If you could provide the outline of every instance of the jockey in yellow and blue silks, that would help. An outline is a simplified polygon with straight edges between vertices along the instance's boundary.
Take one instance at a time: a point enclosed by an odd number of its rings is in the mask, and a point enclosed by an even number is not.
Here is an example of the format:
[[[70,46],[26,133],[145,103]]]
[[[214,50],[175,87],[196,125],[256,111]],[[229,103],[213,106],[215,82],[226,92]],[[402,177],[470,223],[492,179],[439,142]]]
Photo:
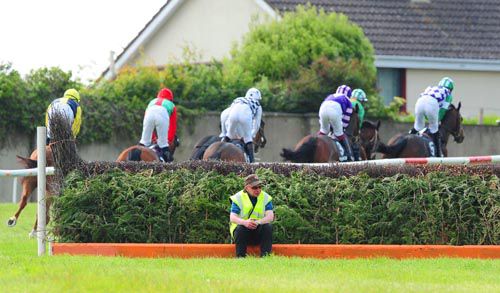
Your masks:
[[[45,117],[45,121],[47,129],[47,145],[51,139],[50,124],[50,120],[52,116],[56,113],[62,114],[68,121],[68,122],[71,127],[71,131],[74,139],[79,134],[82,120],[82,108],[80,105],[80,96],[79,92],[75,89],[67,89],[64,94],[63,97],[53,100],[47,109]]]

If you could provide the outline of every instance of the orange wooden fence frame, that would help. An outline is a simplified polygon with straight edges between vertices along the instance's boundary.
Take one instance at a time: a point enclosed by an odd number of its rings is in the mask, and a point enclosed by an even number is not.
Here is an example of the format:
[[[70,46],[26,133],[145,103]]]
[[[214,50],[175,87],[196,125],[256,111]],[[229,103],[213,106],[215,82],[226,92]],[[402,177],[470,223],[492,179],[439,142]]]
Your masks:
[[[438,245],[337,245],[315,244],[273,244],[273,254],[281,256],[316,258],[324,259],[329,258],[374,258],[381,257],[401,259],[414,258],[438,258],[442,257],[461,258],[500,259],[500,245],[480,245],[460,246]],[[50,248],[53,255],[87,255],[153,258],[169,257],[176,258],[232,258],[235,254],[235,246],[230,244],[153,244],[131,243],[53,243]],[[258,255],[259,247],[248,247],[249,254]]]

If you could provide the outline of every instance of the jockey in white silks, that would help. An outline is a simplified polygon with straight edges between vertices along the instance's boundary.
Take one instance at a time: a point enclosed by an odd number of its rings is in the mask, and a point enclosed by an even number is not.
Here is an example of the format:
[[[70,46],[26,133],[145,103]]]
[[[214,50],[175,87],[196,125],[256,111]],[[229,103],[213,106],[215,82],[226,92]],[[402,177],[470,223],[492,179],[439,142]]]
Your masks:
[[[221,112],[220,116],[220,120],[221,134],[220,132],[219,138],[223,139],[228,136],[227,129],[227,121],[229,116],[230,108],[229,106],[228,108],[227,108]]]
[[[236,98],[231,105],[227,114],[227,119],[223,122],[221,113],[221,127],[226,127],[227,134],[224,133],[223,141],[229,141],[233,139],[243,139],[245,146],[245,150],[251,163],[254,162],[254,151],[253,140],[260,127],[262,115],[262,108],[260,104],[261,94],[259,90],[255,88],[250,88],[244,97]]]
[[[425,128],[425,118],[427,118],[429,125],[428,129],[436,148],[436,157],[442,157],[441,144],[441,140],[439,130],[439,112],[441,108],[447,109],[449,105],[446,101],[451,94],[451,91],[447,88],[443,86],[435,86],[433,87],[427,87],[415,104],[415,118],[414,127],[408,132],[411,134],[416,134]]]

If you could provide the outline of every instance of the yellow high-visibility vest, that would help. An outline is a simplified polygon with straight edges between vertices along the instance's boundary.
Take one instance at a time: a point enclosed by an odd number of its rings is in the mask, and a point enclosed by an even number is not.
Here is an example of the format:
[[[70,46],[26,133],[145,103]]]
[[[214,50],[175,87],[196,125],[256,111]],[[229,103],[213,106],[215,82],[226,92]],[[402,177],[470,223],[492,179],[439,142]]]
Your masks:
[[[240,214],[238,215],[240,218],[245,220],[250,219],[260,220],[260,219],[264,218],[265,210],[265,206],[272,200],[271,196],[263,191],[258,195],[255,207],[250,215],[249,214],[253,207],[253,206],[248,194],[243,190],[230,197],[231,201],[237,205],[240,209]],[[231,222],[230,229],[230,234],[234,237],[233,233],[237,226],[236,223]]]

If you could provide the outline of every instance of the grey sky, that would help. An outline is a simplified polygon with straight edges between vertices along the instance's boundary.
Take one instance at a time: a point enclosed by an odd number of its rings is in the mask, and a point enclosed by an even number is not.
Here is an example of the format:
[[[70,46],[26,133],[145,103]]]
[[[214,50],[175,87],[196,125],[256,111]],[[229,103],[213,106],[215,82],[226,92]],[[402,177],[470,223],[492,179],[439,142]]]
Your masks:
[[[42,0],[5,0],[0,2],[0,34],[1,38],[0,51],[0,63],[12,62],[13,68],[25,75],[32,69],[48,66],[56,66],[66,70],[72,70],[74,75],[80,78],[84,81],[98,77],[109,63],[109,53],[112,49],[117,54],[121,53],[123,49],[137,34],[167,0],[158,0],[135,1],[129,0]]]

